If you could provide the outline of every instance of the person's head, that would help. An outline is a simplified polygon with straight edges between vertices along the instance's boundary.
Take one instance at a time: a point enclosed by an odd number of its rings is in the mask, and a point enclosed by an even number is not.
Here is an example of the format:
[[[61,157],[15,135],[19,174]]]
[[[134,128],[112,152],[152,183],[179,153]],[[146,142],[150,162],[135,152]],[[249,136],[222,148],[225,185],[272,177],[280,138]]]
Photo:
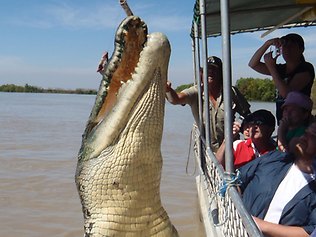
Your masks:
[[[295,60],[296,59],[305,61],[303,54],[305,47],[303,38],[299,35],[294,33],[291,33],[281,37],[282,53],[283,57],[285,61],[291,60]]]
[[[316,122],[312,122],[305,131],[304,135],[296,139],[292,139],[290,143],[290,152],[294,152],[294,154],[298,157],[302,157],[306,159],[315,159],[316,157]]]
[[[249,121],[251,116],[246,116],[243,120],[241,124],[240,131],[243,135],[244,139],[246,140],[250,138],[250,128],[251,126],[250,121]]]
[[[272,134],[275,129],[275,125],[276,121],[275,122],[275,117],[270,111],[262,109],[260,109],[250,114],[245,118],[250,126],[250,137],[254,142],[257,141],[263,141],[265,142],[271,139]]]
[[[208,82],[210,83],[214,83],[223,84],[222,69],[222,63],[221,59],[215,56],[209,56],[207,60],[208,78]]]
[[[282,107],[282,117],[287,118],[289,122],[290,126],[297,127],[308,123],[310,119],[313,105],[313,102],[310,97],[301,93],[296,91],[291,91],[293,92],[289,92]]]

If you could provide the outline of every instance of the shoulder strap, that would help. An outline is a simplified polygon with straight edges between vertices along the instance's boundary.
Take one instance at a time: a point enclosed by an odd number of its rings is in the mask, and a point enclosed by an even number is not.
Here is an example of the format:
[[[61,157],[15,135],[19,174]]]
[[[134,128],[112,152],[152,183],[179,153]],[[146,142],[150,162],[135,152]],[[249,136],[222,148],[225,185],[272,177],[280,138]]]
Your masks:
[[[250,113],[250,105],[244,96],[236,87],[232,86],[232,99],[236,106],[235,108],[236,112],[237,112],[241,115],[245,117],[246,115]]]

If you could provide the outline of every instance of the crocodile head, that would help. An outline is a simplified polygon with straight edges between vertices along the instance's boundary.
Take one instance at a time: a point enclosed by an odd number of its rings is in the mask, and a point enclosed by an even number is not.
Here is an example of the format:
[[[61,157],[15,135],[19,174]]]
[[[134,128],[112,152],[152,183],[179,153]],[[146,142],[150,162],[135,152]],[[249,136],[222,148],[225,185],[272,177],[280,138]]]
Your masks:
[[[160,193],[160,184],[162,161],[160,149],[163,129],[165,94],[165,88],[170,52],[170,45],[166,36],[161,33],[154,33],[147,36],[147,26],[139,17],[132,16],[125,18],[118,28],[115,39],[115,48],[112,56],[106,66],[99,90],[82,139],[82,143],[79,153],[76,174],[76,182],[83,209],[85,236],[177,236],[177,232],[171,223],[167,214],[161,204]]]

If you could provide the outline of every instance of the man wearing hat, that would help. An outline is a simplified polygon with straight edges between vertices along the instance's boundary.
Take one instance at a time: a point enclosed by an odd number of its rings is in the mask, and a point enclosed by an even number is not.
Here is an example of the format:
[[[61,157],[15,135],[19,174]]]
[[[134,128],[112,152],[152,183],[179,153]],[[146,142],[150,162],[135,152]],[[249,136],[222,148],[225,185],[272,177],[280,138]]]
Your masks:
[[[288,151],[288,145],[290,141],[293,137],[298,137],[304,134],[305,130],[310,122],[312,117],[311,113],[313,105],[311,98],[301,93],[296,91],[292,91],[286,96],[285,102],[282,106],[282,115],[283,115],[278,128],[278,146],[279,150],[284,151]]]
[[[276,115],[278,123],[282,117],[281,107],[284,102],[284,100],[290,91],[298,91],[310,97],[310,95],[315,76],[314,68],[312,64],[305,61],[303,54],[305,48],[303,39],[299,34],[291,33],[279,38],[268,39],[254,54],[249,62],[249,66],[257,72],[267,75],[271,75],[277,90],[276,111]],[[286,64],[276,64],[277,59],[281,54]],[[274,57],[271,47],[275,47],[279,53]],[[264,58],[264,62],[260,62],[262,57]],[[266,51],[270,48],[270,52]]]
[[[222,62],[219,58],[215,56],[210,56],[207,61],[208,77],[208,84],[210,107],[210,118],[211,148],[215,153],[224,139],[224,112],[223,91]],[[199,124],[198,94],[198,89],[197,85],[195,85],[182,91],[179,93],[172,89],[170,82],[168,80],[166,88],[166,97],[168,101],[172,104],[180,104],[182,105],[189,104],[196,123]],[[246,99],[243,96],[237,89],[233,87],[232,91],[233,107],[233,116],[235,112],[236,112],[243,116],[245,116],[250,113],[250,106]]]

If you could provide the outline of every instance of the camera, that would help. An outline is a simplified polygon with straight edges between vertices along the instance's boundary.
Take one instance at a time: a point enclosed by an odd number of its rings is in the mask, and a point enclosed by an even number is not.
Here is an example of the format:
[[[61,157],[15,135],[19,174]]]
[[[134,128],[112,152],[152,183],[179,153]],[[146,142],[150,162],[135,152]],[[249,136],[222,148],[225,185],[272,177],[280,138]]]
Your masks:
[[[281,55],[281,49],[282,48],[273,46],[270,51],[272,52],[272,57],[275,58],[280,55]]]

